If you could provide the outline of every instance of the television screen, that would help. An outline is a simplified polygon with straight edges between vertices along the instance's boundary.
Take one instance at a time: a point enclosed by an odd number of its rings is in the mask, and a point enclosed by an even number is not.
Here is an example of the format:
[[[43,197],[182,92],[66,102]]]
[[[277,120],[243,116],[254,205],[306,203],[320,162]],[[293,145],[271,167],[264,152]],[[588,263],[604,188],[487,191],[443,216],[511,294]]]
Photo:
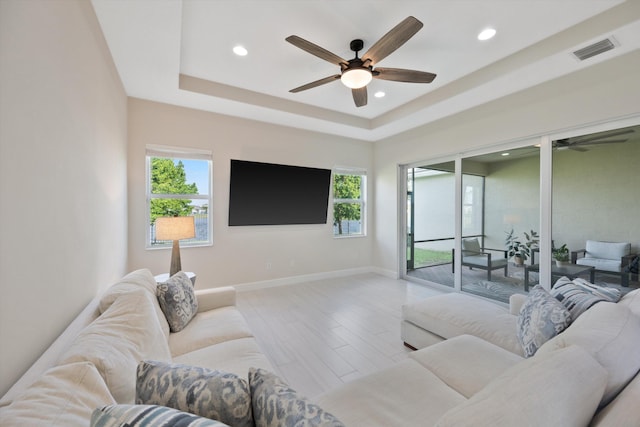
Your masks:
[[[325,224],[327,220],[328,203],[331,175],[332,170],[236,160],[231,160],[229,219],[229,226],[302,224]]]

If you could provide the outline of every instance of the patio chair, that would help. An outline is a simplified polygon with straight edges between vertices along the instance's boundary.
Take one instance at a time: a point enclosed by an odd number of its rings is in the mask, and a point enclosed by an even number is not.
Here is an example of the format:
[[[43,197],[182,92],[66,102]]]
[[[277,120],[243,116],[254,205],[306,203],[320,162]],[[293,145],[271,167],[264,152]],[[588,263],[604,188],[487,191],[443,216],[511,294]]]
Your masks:
[[[594,267],[596,272],[621,276],[621,285],[625,287],[629,287],[629,277],[633,274],[637,280],[637,274],[632,271],[632,263],[638,254],[631,253],[631,244],[626,242],[610,242],[587,240],[585,248],[571,253],[571,263],[576,264]]]
[[[480,244],[477,238],[468,238],[466,239],[462,239],[462,265],[470,268],[471,269],[475,268],[485,270],[487,271],[487,280],[491,282],[491,274],[492,270],[500,269],[504,268],[504,276],[507,277],[508,271],[507,253],[505,250],[485,248],[481,248]],[[501,252],[501,256],[494,256],[488,251]],[[455,256],[454,251],[451,255]]]

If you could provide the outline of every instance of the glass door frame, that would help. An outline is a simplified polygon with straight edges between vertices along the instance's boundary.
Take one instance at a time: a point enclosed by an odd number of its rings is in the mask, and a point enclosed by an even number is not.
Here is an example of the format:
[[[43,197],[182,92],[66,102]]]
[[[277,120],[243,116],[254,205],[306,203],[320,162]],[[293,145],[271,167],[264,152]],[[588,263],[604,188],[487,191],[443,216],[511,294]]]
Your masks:
[[[572,137],[624,127],[640,125],[640,114],[628,117],[604,122],[593,123],[569,129],[537,135],[530,137],[497,144],[479,149],[465,151],[454,155],[446,156],[398,165],[398,176],[399,194],[402,195],[398,205],[398,220],[399,276],[405,280],[417,281],[407,275],[407,175],[409,169],[442,162],[455,162],[455,240],[454,244],[455,256],[453,260],[455,267],[455,291],[461,292],[461,245],[462,223],[462,162],[464,158],[486,154],[498,151],[517,148],[539,144],[540,150],[540,198],[539,202],[540,212],[540,239],[539,244],[540,284],[547,289],[551,287],[552,207],[552,156],[553,150],[552,141],[559,139]],[[444,291],[451,291],[450,287],[442,286]]]

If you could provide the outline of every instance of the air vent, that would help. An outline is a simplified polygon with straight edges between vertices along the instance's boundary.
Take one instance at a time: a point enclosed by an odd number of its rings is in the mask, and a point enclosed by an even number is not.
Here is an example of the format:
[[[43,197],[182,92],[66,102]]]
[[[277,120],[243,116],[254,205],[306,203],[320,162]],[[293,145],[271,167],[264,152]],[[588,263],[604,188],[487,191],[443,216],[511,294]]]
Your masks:
[[[581,62],[587,59],[605,52],[611,50],[615,48],[615,43],[610,39],[608,38],[573,52],[573,53]]]

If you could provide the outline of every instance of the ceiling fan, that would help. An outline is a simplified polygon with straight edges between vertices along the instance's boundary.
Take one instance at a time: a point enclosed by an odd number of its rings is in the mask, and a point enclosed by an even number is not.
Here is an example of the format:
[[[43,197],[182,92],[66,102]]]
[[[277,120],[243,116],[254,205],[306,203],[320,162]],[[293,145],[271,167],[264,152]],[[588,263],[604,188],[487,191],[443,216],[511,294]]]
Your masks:
[[[294,35],[289,36],[284,40],[303,50],[340,67],[340,73],[295,88],[289,91],[295,93],[326,84],[340,79],[344,84],[352,90],[352,95],[356,106],[361,107],[367,105],[367,85],[373,78],[385,80],[414,83],[431,83],[437,75],[432,73],[405,69],[373,67],[405,43],[422,28],[423,24],[413,16],[409,16],[382,37],[360,58],[357,53],[363,49],[364,43],[361,39],[351,40],[350,49],[355,52],[355,58],[346,60],[331,52],[306,40]]]
[[[569,149],[583,152],[588,150],[582,146],[616,143],[622,143],[628,141],[628,137],[624,138],[610,139],[629,134],[635,131],[632,129],[622,129],[622,130],[602,132],[597,134],[560,139],[553,142],[554,148],[561,150],[564,149]]]

